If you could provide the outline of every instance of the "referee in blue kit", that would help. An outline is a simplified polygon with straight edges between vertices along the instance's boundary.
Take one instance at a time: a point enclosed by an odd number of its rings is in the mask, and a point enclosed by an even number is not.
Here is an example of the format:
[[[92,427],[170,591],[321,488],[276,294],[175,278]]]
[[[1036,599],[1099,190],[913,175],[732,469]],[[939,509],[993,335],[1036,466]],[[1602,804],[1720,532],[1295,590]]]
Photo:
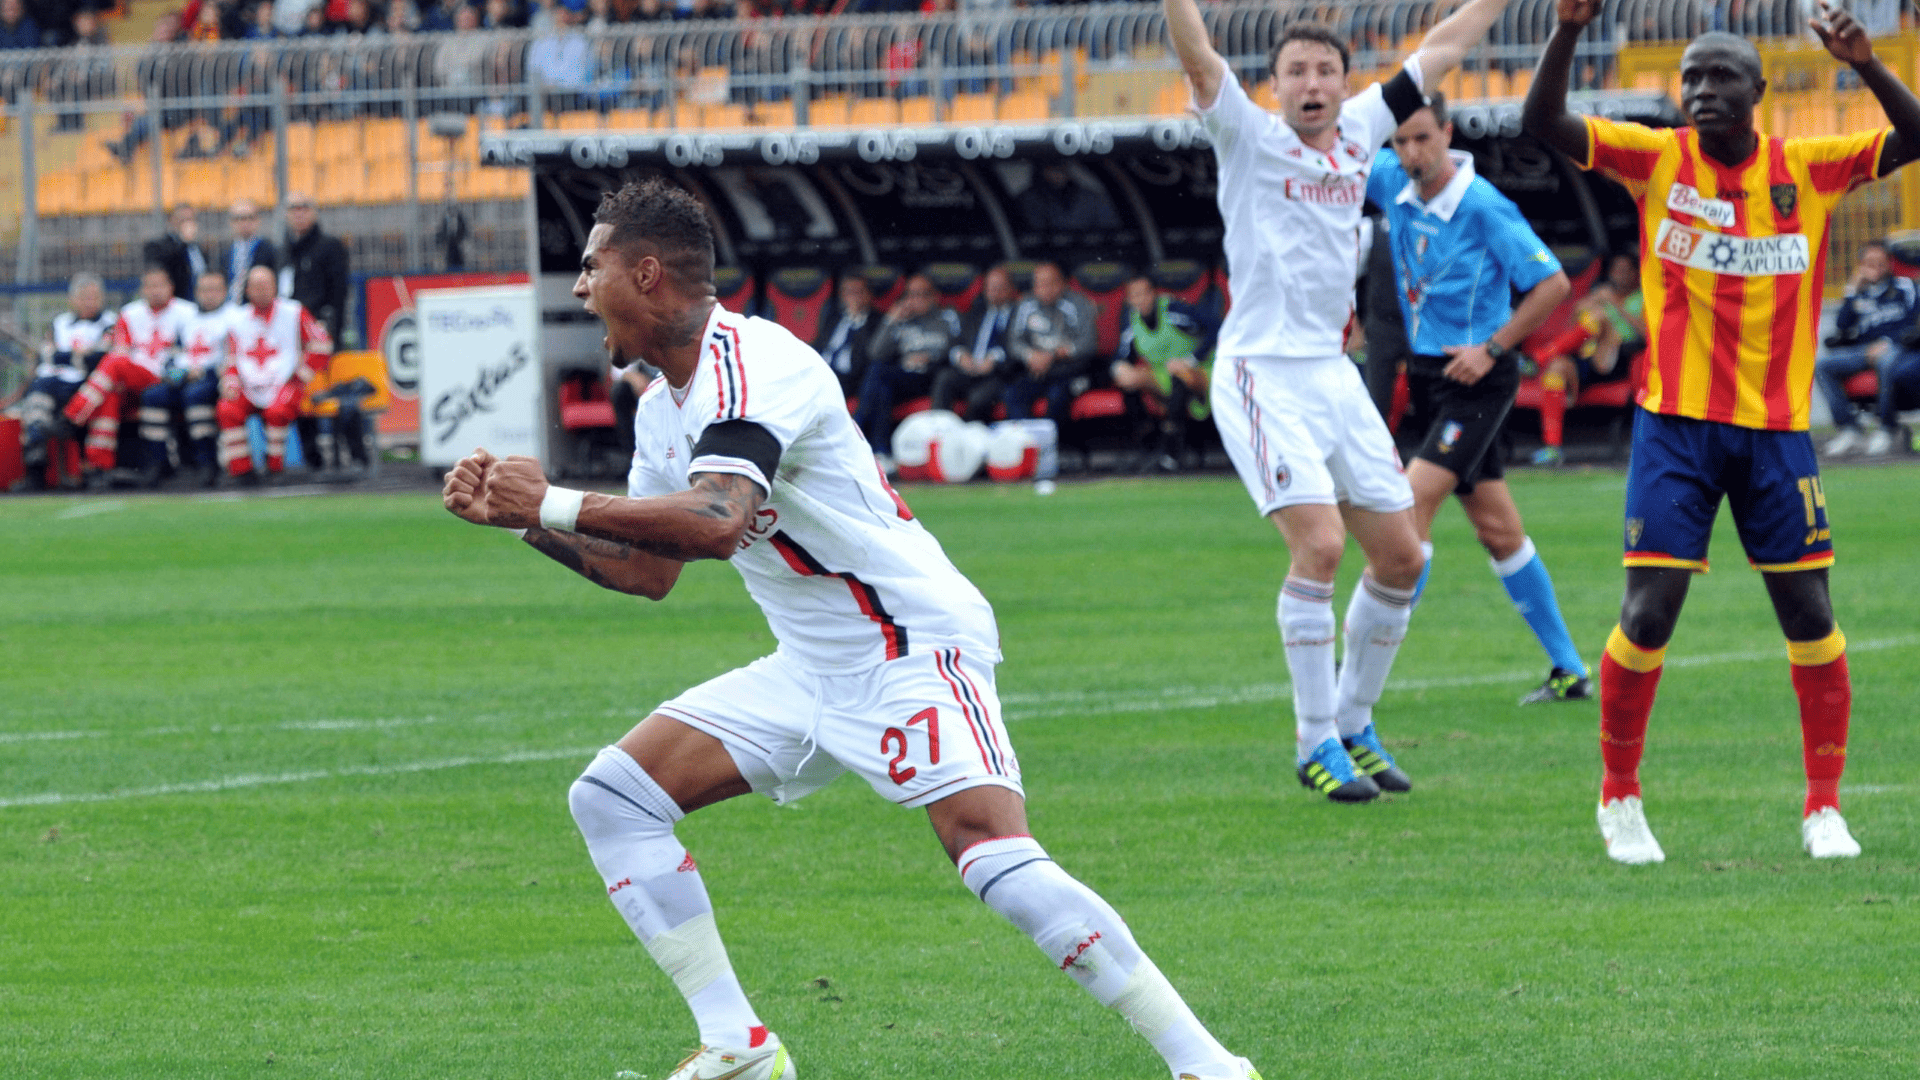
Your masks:
[[[1522,699],[1522,704],[1592,697],[1590,676],[1561,616],[1550,576],[1525,529],[1504,477],[1503,463],[1495,444],[1520,382],[1518,347],[1568,295],[1571,286],[1559,263],[1508,199],[1475,173],[1472,155],[1449,149],[1452,132],[1443,95],[1436,93],[1395,131],[1390,150],[1381,150],[1369,183],[1368,197],[1386,213],[1396,287],[1411,351],[1406,362],[1411,401],[1428,433],[1407,473],[1416,498],[1415,518],[1432,569],[1431,522],[1450,491],[1457,496],[1505,589],[1549,656],[1553,668],[1542,685]],[[1511,304],[1515,289],[1525,294],[1517,310]]]

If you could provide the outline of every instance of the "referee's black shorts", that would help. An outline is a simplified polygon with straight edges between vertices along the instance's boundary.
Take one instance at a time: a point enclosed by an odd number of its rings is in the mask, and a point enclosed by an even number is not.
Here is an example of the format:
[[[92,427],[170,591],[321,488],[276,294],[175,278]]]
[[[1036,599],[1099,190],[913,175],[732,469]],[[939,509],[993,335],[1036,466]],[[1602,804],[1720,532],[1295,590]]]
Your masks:
[[[1503,456],[1496,445],[1505,420],[1514,403],[1520,379],[1517,363],[1499,363],[1475,384],[1465,385],[1438,374],[1450,357],[1413,356],[1407,362],[1410,403],[1427,425],[1425,439],[1415,456],[1451,471],[1458,479],[1455,495],[1470,495],[1479,482],[1504,479]]]

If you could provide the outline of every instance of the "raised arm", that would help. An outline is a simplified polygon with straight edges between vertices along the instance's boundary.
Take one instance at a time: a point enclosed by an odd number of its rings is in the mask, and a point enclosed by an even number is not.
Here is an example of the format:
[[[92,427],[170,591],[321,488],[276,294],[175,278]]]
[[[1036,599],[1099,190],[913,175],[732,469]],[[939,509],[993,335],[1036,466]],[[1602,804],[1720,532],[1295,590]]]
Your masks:
[[[1920,99],[1875,56],[1871,42],[1864,28],[1851,14],[1834,8],[1822,0],[1819,14],[1808,21],[1810,27],[1834,57],[1852,66],[1880,104],[1894,130],[1883,142],[1877,173],[1883,177],[1920,156]]]
[[[658,597],[670,588],[679,571],[661,562],[683,563],[703,559],[729,559],[736,551],[766,493],[754,480],[732,473],[699,473],[690,489],[662,496],[629,498],[551,488],[533,458],[516,456],[501,460],[481,449],[448,472],[442,502],[451,513],[477,524],[528,530],[527,540],[540,550],[606,587]],[[612,542],[612,548],[535,535],[537,531],[564,538],[570,534]],[[586,572],[591,568],[607,580]]]
[[[1558,0],[1557,11],[1559,21],[1544,51],[1523,107],[1522,122],[1524,130],[1580,163],[1589,158],[1589,134],[1585,120],[1567,110],[1567,97],[1573,56],[1580,34],[1598,14],[1601,0]]]
[[[1507,4],[1507,0],[1469,0],[1429,32],[1413,54],[1420,62],[1422,89],[1430,91],[1437,86],[1441,78],[1460,64],[1468,52],[1480,44]]]
[[[1225,61],[1213,48],[1196,0],[1163,0],[1169,37],[1193,88],[1195,102],[1202,108],[1210,108],[1216,99],[1227,70]]]

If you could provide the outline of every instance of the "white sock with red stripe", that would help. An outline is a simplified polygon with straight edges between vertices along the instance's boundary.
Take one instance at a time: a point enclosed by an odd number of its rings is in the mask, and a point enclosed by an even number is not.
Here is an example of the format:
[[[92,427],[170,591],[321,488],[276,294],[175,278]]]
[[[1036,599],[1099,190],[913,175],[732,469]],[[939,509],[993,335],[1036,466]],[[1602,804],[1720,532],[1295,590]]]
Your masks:
[[[673,825],[684,815],[671,799],[624,750],[612,746],[603,749],[569,791],[570,807],[615,907],[663,970],[673,979],[694,1014],[704,1045],[747,1050],[764,1044],[769,1035],[744,995],[715,926],[711,904],[691,854],[674,838]]]
[[[1392,588],[1380,584],[1367,572],[1355,587],[1345,619],[1346,646],[1338,681],[1338,731],[1344,738],[1359,735],[1372,721],[1372,710],[1382,694],[1388,674],[1407,631],[1417,590]]]
[[[1173,1074],[1189,1073],[1197,1077],[1240,1077],[1234,1057],[1205,1029],[1149,957],[1138,946],[1122,918],[1094,892],[1061,870],[1031,836],[1010,836],[975,843],[962,853],[958,866],[963,882],[978,898],[1030,936],[1051,961],[1104,1005],[1117,1010],[1162,1055]]]
[[[1335,652],[1336,633],[1332,602],[1335,584],[1288,576],[1279,595],[1277,618],[1292,682],[1297,741],[1297,758],[1304,762],[1319,745],[1337,734]]]

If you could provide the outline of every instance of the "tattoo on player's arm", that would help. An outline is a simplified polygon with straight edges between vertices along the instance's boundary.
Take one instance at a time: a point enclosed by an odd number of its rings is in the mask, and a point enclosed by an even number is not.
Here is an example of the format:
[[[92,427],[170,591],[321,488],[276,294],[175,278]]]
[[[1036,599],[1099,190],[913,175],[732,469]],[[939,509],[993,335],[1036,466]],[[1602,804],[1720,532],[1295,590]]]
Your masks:
[[[576,533],[537,528],[528,530],[525,540],[533,547],[562,565],[597,585],[615,591],[632,592],[612,576],[597,560],[609,560],[622,564],[633,555],[633,549],[627,545]]]
[[[696,519],[695,528],[674,527],[675,536],[638,537],[631,535],[615,535],[583,523],[577,527],[579,533],[622,545],[635,550],[683,562],[730,557],[738,538],[725,540],[725,554],[717,554],[713,523],[735,535],[744,531],[765,499],[765,491],[751,478],[731,473],[700,473],[687,491],[661,498],[672,501],[675,510]]]

